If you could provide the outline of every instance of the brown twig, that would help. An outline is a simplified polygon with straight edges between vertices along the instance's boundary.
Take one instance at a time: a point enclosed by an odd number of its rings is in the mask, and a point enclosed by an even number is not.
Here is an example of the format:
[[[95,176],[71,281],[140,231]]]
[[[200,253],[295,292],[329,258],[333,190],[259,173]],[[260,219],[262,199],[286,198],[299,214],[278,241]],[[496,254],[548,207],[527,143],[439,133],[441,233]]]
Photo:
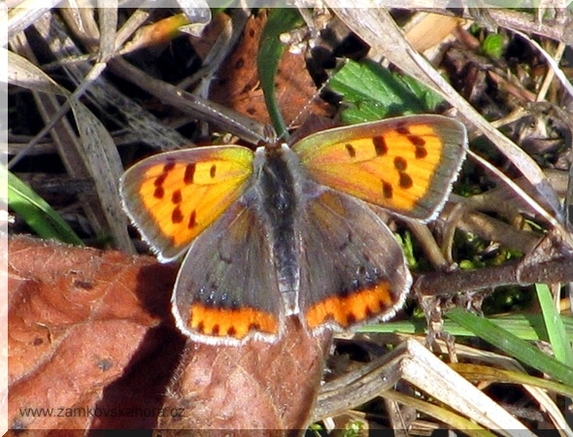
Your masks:
[[[428,295],[451,296],[460,293],[513,284],[526,285],[534,283],[557,283],[573,281],[573,257],[569,256],[554,259],[525,267],[521,261],[509,262],[499,266],[487,267],[474,270],[458,270],[450,273],[434,272],[419,276],[413,285],[413,290],[422,295]]]

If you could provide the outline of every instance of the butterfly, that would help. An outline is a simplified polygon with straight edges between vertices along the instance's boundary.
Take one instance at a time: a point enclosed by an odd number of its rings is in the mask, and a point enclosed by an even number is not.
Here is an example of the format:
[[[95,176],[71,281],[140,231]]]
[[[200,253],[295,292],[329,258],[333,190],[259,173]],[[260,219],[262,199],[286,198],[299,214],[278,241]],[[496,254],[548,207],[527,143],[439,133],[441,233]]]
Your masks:
[[[172,294],[172,309],[178,328],[193,340],[209,344],[239,345],[253,339],[274,342],[283,335],[285,317],[295,316],[312,336],[326,329],[345,331],[368,322],[389,320],[401,307],[413,281],[403,253],[391,231],[374,209],[380,207],[398,216],[425,221],[435,218],[443,206],[466,155],[467,136],[465,127],[457,120],[435,115],[414,115],[330,129],[307,136],[290,147],[285,144],[270,144],[254,150],[234,145],[204,147],[163,153],[144,159],[127,170],[120,180],[120,191],[125,211],[162,262],[173,261],[185,253]]]

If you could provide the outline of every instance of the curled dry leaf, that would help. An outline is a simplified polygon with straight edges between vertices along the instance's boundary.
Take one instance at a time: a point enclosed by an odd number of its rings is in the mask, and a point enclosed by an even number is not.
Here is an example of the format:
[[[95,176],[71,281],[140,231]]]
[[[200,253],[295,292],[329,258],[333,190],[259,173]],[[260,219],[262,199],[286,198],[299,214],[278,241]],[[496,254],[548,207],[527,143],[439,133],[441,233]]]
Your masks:
[[[118,252],[105,252],[46,243],[26,238],[14,238],[9,245],[9,405],[9,427],[23,429],[112,427],[113,421],[121,419],[122,427],[151,427],[156,419],[137,413],[136,408],[160,408],[165,387],[184,343],[169,321],[168,303],[175,272],[174,266],[159,265],[150,257],[133,258]],[[118,390],[117,385],[121,385],[122,399],[115,405],[116,411],[104,411]],[[141,372],[141,367],[147,368],[137,377],[133,377],[132,372]],[[160,351],[163,359],[158,362],[154,358]]]
[[[210,97],[216,102],[265,123],[270,121],[259,79],[257,68],[257,55],[262,32],[267,20],[266,14],[261,13],[254,17],[249,17],[241,40],[236,48],[223,64],[221,70],[212,83]],[[277,100],[287,125],[295,122],[300,113],[305,110],[316,115],[328,115],[327,107],[317,96],[317,89],[307,69],[303,53],[292,53],[286,50],[280,61],[275,83]]]
[[[177,412],[181,414],[167,414],[160,418],[160,427],[167,429],[195,429],[199,428],[222,429],[251,429],[249,436],[258,435],[251,430],[256,429],[262,430],[260,435],[267,435],[269,429],[304,430],[307,426],[321,381],[324,351],[329,344],[330,334],[314,337],[308,335],[295,317],[287,318],[286,332],[282,339],[273,344],[252,341],[241,348],[230,346],[215,348],[207,345],[196,344],[186,350],[179,370],[173,380],[164,405],[166,413]]]
[[[72,429],[153,428],[157,425],[172,428],[242,428],[291,429],[304,427],[311,411],[322,374],[323,353],[330,336],[308,338],[298,322],[289,320],[283,340],[274,344],[251,342],[241,347],[217,347],[189,342],[175,329],[170,310],[170,299],[177,266],[160,264],[151,257],[133,257],[120,253],[73,247],[20,237],[9,242],[9,343],[9,427],[14,429]]]

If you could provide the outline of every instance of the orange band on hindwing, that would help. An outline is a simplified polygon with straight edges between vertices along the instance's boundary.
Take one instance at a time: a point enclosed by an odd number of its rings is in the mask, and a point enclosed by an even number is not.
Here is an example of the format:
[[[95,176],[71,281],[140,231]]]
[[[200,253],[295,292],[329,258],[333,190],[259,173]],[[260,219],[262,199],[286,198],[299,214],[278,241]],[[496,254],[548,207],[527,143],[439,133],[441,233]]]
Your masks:
[[[223,308],[215,308],[195,303],[191,305],[189,312],[189,327],[201,334],[209,336],[220,337],[230,337],[238,340],[242,340],[252,331],[260,332],[264,334],[277,335],[279,331],[279,327],[278,318],[271,314],[250,308],[231,309]]]
[[[336,296],[330,297],[311,306],[306,312],[305,317],[307,326],[312,330],[323,324],[327,324],[331,321],[344,328],[375,318],[389,311],[397,302],[393,297],[391,291],[391,286],[388,282],[384,281],[371,288],[353,292],[346,296]]]

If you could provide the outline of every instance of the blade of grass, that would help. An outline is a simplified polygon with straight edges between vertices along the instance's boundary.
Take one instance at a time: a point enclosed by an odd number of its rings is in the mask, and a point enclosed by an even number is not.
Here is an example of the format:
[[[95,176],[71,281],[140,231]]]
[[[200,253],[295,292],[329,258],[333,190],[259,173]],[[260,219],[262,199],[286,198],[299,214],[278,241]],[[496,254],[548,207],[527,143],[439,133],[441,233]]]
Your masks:
[[[517,360],[533,368],[545,373],[569,386],[573,386],[573,368],[547,355],[529,343],[519,338],[510,332],[500,328],[486,318],[479,317],[458,308],[454,308],[446,313],[446,317],[454,321],[484,340],[498,348]]]
[[[571,346],[570,340],[567,339],[567,335],[563,321],[557,311],[548,286],[544,284],[536,284],[536,290],[542,314],[545,322],[545,326],[548,338],[547,339],[551,345],[556,359],[563,363],[573,363],[573,350]]]
[[[488,319],[497,326],[502,329],[508,330],[523,340],[532,341],[547,340],[543,316],[540,314],[508,314],[506,315],[495,316]],[[405,321],[387,322],[379,324],[366,325],[360,328],[360,332],[375,333],[388,333],[397,332],[409,334],[424,334],[427,330],[427,322],[425,318],[414,318],[411,320]],[[475,336],[472,332],[456,323],[452,320],[444,320],[444,330],[457,337],[462,337]],[[573,342],[573,317],[560,315],[559,317],[564,327],[565,339],[570,342]]]
[[[83,242],[53,208],[46,202],[27,185],[11,172],[8,172],[8,204],[16,213],[20,215],[29,226],[40,236],[47,239],[54,239],[65,243],[83,246]],[[0,167],[0,172],[4,174],[7,170],[4,167]]]

